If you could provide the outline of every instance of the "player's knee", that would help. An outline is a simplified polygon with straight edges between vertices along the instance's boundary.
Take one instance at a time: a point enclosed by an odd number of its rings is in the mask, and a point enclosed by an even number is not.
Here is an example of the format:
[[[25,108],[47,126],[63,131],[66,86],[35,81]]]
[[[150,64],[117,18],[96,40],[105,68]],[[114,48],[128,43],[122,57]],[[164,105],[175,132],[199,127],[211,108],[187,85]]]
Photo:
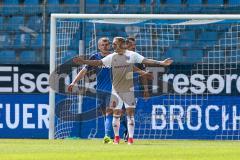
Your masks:
[[[119,126],[120,124],[120,116],[116,115],[114,115],[113,118],[112,124],[113,128],[115,128]]]
[[[112,115],[113,113],[113,109],[109,108],[107,108],[106,111],[106,115]]]
[[[120,117],[121,115],[121,110],[117,109],[113,110],[113,115],[116,116]]]
[[[135,120],[133,116],[127,116],[128,125],[130,125],[134,126],[135,124]]]
[[[128,116],[134,116],[134,110],[135,112],[134,108],[128,108],[127,107],[126,112]]]

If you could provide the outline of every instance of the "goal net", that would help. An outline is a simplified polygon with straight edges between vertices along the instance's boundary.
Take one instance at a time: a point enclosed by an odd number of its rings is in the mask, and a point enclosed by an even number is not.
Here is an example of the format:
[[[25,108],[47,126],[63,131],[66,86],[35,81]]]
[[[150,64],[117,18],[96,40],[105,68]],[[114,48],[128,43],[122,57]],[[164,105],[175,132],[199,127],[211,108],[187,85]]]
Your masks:
[[[98,51],[98,39],[102,37],[108,37],[111,41],[115,36],[130,37],[136,38],[136,48],[137,52],[147,58],[158,60],[163,60],[166,58],[173,58],[174,64],[169,67],[147,67],[146,70],[153,73],[154,79],[149,82],[149,91],[151,96],[147,101],[142,98],[142,91],[138,89],[141,84],[138,78],[134,79],[137,104],[135,118],[136,122],[135,133],[135,138],[142,139],[203,139],[236,140],[240,140],[240,100],[239,96],[240,88],[239,68],[240,58],[240,41],[239,37],[240,33],[239,15],[114,15],[62,14],[52,14],[51,21],[50,84],[51,87],[49,96],[50,110],[49,138],[65,138],[79,136],[83,138],[99,138],[104,136],[104,117],[100,112],[98,106],[96,106],[96,94],[95,87],[96,83],[94,74],[89,73],[74,89],[72,93],[67,92],[67,86],[73,79],[83,66],[79,65],[75,65],[72,61],[73,57],[84,54],[87,58]]]

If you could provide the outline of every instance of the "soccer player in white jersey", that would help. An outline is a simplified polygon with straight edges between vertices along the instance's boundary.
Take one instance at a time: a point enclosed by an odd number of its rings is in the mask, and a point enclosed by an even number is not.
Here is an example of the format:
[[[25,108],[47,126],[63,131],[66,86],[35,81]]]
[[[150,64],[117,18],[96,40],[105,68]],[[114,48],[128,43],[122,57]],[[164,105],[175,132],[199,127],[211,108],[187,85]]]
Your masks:
[[[105,118],[104,127],[105,135],[103,141],[105,143],[110,143],[113,136],[112,125],[113,114],[113,110],[109,107],[109,101],[111,94],[112,85],[111,84],[111,70],[108,68],[94,67],[87,65],[81,70],[72,82],[68,87],[68,91],[71,92],[73,87],[75,86],[77,82],[85,76],[87,72],[92,72],[92,71],[96,73],[97,79],[96,77],[97,83],[96,87],[97,93],[97,107],[100,107],[104,109],[102,114],[105,114]],[[99,60],[110,54],[111,54],[110,49],[110,42],[109,38],[105,37],[103,37],[98,39],[98,48],[100,52],[95,53],[89,58],[92,60]]]
[[[133,67],[135,63],[141,63],[150,65],[161,66],[167,66],[171,65],[173,61],[170,59],[166,59],[163,61],[159,61],[145,58],[137,53],[132,51],[126,50],[125,41],[124,37],[115,37],[113,41],[113,45],[114,53],[107,56],[100,60],[85,60],[79,57],[74,59],[74,63],[86,64],[94,66],[100,66],[104,65],[112,68],[112,94],[110,102],[110,106],[114,107],[113,116],[113,128],[115,136],[114,140],[114,144],[118,144],[120,141],[119,133],[121,110],[124,103],[126,109],[128,125],[129,138],[128,139],[128,144],[133,144],[133,139],[135,123],[134,116],[136,104],[135,106],[135,99],[133,85]]]

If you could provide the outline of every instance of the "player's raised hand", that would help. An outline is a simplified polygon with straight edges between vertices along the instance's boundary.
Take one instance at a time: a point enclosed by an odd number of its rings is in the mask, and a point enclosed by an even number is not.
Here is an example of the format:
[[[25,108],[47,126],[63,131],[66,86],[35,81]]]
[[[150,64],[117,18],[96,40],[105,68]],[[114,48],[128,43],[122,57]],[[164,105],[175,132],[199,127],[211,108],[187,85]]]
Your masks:
[[[72,92],[74,85],[72,82],[68,87],[67,90],[68,88],[68,92]]]
[[[168,58],[164,60],[163,63],[165,66],[168,66],[172,64],[173,62],[173,60],[169,58]]]
[[[73,60],[74,63],[77,64],[84,64],[84,59],[81,57],[75,57]]]

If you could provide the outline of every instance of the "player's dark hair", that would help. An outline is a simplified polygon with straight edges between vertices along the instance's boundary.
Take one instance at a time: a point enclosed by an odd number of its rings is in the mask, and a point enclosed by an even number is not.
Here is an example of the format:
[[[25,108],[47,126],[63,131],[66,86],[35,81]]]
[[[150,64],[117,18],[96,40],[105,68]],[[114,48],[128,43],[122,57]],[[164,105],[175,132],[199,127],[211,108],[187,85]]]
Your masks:
[[[130,43],[131,42],[135,42],[135,38],[133,37],[128,37],[126,40],[126,44]]]

